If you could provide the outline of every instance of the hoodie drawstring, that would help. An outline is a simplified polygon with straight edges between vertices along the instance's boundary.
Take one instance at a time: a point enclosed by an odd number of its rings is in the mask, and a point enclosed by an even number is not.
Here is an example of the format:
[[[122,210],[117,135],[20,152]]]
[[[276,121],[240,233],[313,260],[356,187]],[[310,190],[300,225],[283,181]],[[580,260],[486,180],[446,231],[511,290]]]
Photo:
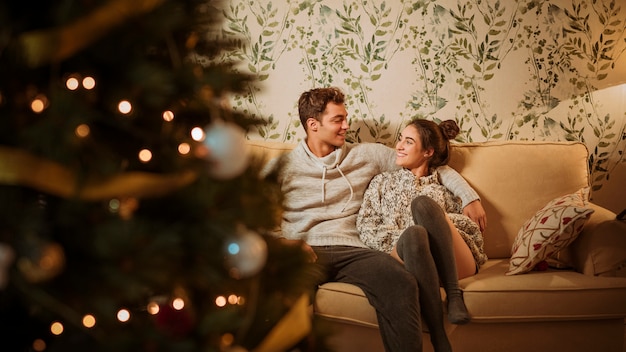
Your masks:
[[[322,189],[322,203],[326,202],[325,201],[325,188],[324,183],[327,170],[326,166],[323,166],[323,171],[321,183]]]
[[[344,205],[344,206],[341,211],[342,212],[343,212],[353,198],[354,193],[353,188],[350,183],[346,176],[343,173],[337,164],[337,169],[348,185],[350,190],[350,196],[348,200]]]
[[[325,203],[325,182],[328,169],[332,169],[336,168],[348,185],[350,192],[350,197],[341,210],[343,212],[354,198],[354,190],[348,179],[339,167],[339,163],[341,162],[343,153],[343,148],[337,148],[333,153],[333,154],[323,158],[317,157],[310,149],[306,143],[306,141],[301,141],[299,144],[304,152],[309,156],[310,160],[322,168],[322,177],[321,181],[322,193],[322,203]]]
[[[349,187],[350,191],[350,196],[347,202],[346,202],[341,210],[342,213],[346,208],[353,198],[354,193],[353,188],[347,178],[339,167],[340,166],[336,166],[336,168],[339,172],[343,179],[345,180]],[[325,178],[327,171],[327,167],[323,165],[322,181],[321,179],[322,185],[322,203],[326,202],[325,201]]]

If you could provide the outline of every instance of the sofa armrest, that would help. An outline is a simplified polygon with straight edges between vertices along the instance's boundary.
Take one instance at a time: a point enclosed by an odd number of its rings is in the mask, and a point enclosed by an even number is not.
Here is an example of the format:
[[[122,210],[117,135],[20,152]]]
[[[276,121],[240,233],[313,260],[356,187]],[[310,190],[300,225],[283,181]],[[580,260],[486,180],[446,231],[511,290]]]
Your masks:
[[[626,276],[626,222],[617,220],[615,213],[607,209],[592,203],[589,204],[595,211],[576,240],[567,248],[567,252],[565,253],[575,270],[587,275],[600,276]]]

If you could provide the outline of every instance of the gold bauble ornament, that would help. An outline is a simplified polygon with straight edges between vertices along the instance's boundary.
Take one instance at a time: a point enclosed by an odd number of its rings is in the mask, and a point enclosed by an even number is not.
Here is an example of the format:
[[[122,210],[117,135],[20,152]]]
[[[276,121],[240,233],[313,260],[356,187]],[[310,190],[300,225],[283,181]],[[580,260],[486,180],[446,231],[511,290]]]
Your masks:
[[[36,250],[36,254],[30,257],[24,256],[18,259],[17,266],[25,278],[32,283],[38,283],[47,281],[55,277],[62,272],[65,266],[65,255],[63,247],[56,243],[48,243],[43,245],[40,249]]]

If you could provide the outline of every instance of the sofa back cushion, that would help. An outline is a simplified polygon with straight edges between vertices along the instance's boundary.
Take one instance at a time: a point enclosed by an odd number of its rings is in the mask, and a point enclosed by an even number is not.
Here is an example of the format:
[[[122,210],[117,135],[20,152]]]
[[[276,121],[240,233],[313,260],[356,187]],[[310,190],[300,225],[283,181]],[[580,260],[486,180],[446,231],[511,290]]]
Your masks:
[[[494,142],[453,144],[450,165],[460,172],[481,197],[488,219],[488,225],[484,234],[485,242],[485,251],[489,258],[509,258],[516,235],[524,222],[550,201],[555,198],[578,190],[589,185],[587,157],[588,152],[584,144],[576,142],[540,142],[518,141],[500,141]],[[252,155],[264,162],[294,148],[296,143],[287,143],[251,140],[248,144]]]
[[[588,162],[588,151],[584,144],[576,142],[540,142],[518,141],[500,141],[493,142],[458,144],[453,145],[450,165],[462,174],[480,196],[487,215],[487,228],[484,234],[486,252],[489,258],[510,258],[512,246],[519,230],[526,221],[550,201],[557,197],[574,192],[589,185]]]
[[[254,140],[248,140],[247,143],[251,157],[255,159],[263,164],[274,158],[279,156],[284,153],[291,151],[297,145],[294,143],[286,143],[274,141]]]

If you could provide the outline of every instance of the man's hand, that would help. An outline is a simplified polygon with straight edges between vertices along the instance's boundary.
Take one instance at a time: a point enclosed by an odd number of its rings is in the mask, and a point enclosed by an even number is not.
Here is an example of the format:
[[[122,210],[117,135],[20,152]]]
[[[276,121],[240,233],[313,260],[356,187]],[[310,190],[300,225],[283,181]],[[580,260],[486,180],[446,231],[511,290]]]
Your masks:
[[[282,243],[293,246],[300,246],[302,250],[308,257],[308,262],[313,263],[317,261],[317,256],[312,247],[302,240],[292,239],[281,238]]]
[[[486,213],[479,199],[471,202],[463,208],[463,214],[467,216],[471,219],[478,225],[480,229],[483,233],[487,225],[487,220]]]

